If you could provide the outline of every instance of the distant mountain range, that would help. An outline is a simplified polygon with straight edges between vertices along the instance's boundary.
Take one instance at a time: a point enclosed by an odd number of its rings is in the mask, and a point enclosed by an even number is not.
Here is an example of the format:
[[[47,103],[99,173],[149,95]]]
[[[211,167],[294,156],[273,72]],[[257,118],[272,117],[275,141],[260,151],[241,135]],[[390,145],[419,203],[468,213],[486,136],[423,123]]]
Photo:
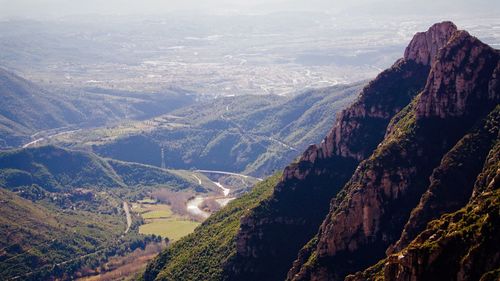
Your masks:
[[[5,203],[2,207],[2,221],[0,245],[0,275],[5,278],[40,279],[57,277],[65,279],[97,267],[112,256],[126,254],[149,243],[159,241],[159,237],[138,234],[139,225],[144,223],[141,217],[133,215],[130,231],[124,236],[125,224],[124,202],[136,202],[159,190],[167,190],[166,200],[174,200],[177,208],[185,209],[186,200],[195,196],[220,196],[220,187],[207,177],[194,171],[177,170],[181,168],[232,171],[259,174],[282,167],[298,155],[300,150],[318,139],[334,121],[336,112],[350,102],[364,83],[309,90],[291,97],[277,96],[240,96],[199,100],[199,96],[173,91],[149,94],[97,89],[63,89],[54,87],[50,91],[4,69],[0,69],[0,91],[2,95],[0,117],[0,200]],[[240,177],[226,178],[214,177],[238,197],[250,188]],[[170,169],[161,168],[161,148],[165,156],[163,161]],[[78,228],[77,235],[71,232]]]
[[[43,142],[64,146],[69,148],[91,150],[102,156],[150,165],[161,166],[161,150],[163,149],[164,161],[167,167],[178,169],[207,169],[240,172],[257,176],[269,174],[274,170],[282,168],[310,144],[319,141],[334,121],[337,112],[351,102],[357,93],[365,83],[361,82],[350,85],[342,85],[318,89],[311,89],[290,97],[271,95],[247,95],[212,99],[200,101],[146,121],[81,131],[54,137]]]
[[[99,126],[127,119],[144,119],[171,111],[194,101],[194,97],[188,94],[171,91],[155,94],[135,93],[97,89],[48,89],[35,84],[7,70],[0,68],[0,92],[2,96],[0,103],[0,149],[6,149],[20,146],[36,138],[42,137],[52,130],[60,129],[65,130]]]
[[[220,208],[221,187],[225,187],[232,195],[224,195],[228,201],[249,191],[249,183],[259,180],[252,177],[211,173],[207,175],[183,169],[201,169],[261,175],[282,167],[297,156],[301,150],[311,143],[318,141],[334,121],[337,112],[351,101],[365,82],[304,91],[289,97],[272,95],[262,96],[249,95],[209,99],[179,91],[166,91],[162,93],[137,93],[99,89],[75,89],[40,86],[0,67],[0,186],[1,218],[0,239],[0,277],[9,279],[13,278],[35,280],[57,278],[67,279],[84,274],[97,274],[93,270],[108,261],[111,257],[125,255],[148,244],[160,242],[160,237],[139,234],[139,226],[144,224],[144,218],[132,212],[132,225],[127,225],[124,204],[138,201],[164,191],[162,202],[185,212],[186,202],[196,196],[202,198],[203,209],[211,211]],[[251,194],[232,211],[229,222],[241,215],[248,205],[244,203],[267,196],[270,182],[266,181],[254,189],[263,191],[260,195]],[[160,168],[163,162],[170,169]]]
[[[148,265],[142,280],[444,280],[498,280],[500,276],[500,164],[499,160],[500,94],[500,53],[449,22],[441,22],[414,36],[403,56],[392,67],[382,72],[362,90],[357,100],[341,112],[321,143],[309,146],[298,160],[287,166],[282,173],[269,178],[244,197],[235,200],[208,220],[191,235],[172,245]]]

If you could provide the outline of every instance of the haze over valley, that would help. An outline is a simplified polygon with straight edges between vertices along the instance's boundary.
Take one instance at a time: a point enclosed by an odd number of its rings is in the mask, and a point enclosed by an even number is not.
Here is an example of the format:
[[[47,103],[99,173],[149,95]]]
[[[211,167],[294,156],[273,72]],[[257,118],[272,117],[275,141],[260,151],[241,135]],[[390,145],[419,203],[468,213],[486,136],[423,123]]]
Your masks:
[[[220,96],[250,94],[257,95],[267,94],[290,95],[308,88],[315,88],[355,82],[374,77],[399,57],[414,33],[425,28],[435,21],[436,16],[390,16],[341,15],[317,12],[277,12],[269,14],[245,15],[190,13],[178,13],[161,16],[111,16],[65,17],[48,20],[9,20],[0,22],[0,57],[3,66],[15,71],[31,81],[54,87],[117,89],[138,92],[160,92],[170,88],[179,89],[204,95]],[[493,46],[500,44],[498,33],[500,22],[496,16],[483,18],[456,16],[456,22]]]
[[[102,281],[116,280],[291,281],[340,281],[500,280],[500,157],[500,2],[456,0],[388,1],[267,0],[249,1],[235,0],[142,0],[76,1],[65,0],[0,0],[0,238],[0,280],[59,280]]]

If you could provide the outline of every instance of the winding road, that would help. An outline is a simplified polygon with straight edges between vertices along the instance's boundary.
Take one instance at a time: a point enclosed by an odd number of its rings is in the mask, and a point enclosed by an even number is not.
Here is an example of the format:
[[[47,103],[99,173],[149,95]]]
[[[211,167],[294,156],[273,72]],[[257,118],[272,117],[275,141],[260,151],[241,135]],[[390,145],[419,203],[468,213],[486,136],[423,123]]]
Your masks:
[[[39,142],[43,141],[45,138],[42,137],[42,138],[37,139],[26,144],[21,147],[23,148],[27,148],[31,146],[34,146]]]
[[[76,132],[81,130],[82,129],[78,129],[76,130],[72,130],[64,131],[43,137],[36,139],[30,142],[23,145],[22,148],[27,148],[32,146],[36,146],[38,143],[43,141],[47,139],[47,140],[52,138],[55,137]],[[40,133],[42,132],[40,132],[33,135],[34,136]]]
[[[229,175],[239,176],[245,178],[250,178],[251,176],[246,175],[232,172],[221,171],[213,170],[195,170],[195,172],[206,173],[218,174]],[[259,181],[261,181],[264,179],[253,177],[251,178],[254,178]]]
[[[199,185],[203,184],[202,183],[201,179],[197,176],[193,174],[192,176],[197,180]]]

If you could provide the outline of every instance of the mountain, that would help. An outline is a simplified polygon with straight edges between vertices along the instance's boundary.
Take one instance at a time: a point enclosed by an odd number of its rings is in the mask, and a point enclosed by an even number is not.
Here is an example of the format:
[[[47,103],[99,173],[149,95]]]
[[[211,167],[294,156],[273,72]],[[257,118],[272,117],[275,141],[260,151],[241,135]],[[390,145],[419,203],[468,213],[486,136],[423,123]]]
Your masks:
[[[297,162],[285,168],[283,178],[276,187],[272,197],[258,207],[268,211],[256,212],[256,215],[244,217],[238,240],[238,251],[233,260],[228,264],[228,280],[253,280],[257,279],[270,280],[284,279],[289,268],[301,247],[314,235],[328,211],[330,199],[338,193],[351,176],[359,162],[368,157],[384,136],[384,130],[393,116],[409,103],[416,94],[424,87],[429,68],[410,59],[403,59],[398,61],[389,69],[383,72],[363,89],[358,99],[348,108],[342,111],[336,123],[319,146],[314,144],[308,148]],[[287,236],[286,240],[281,238]]]
[[[127,118],[142,119],[157,115],[163,114],[172,110],[188,104],[194,101],[194,97],[181,93],[171,91],[155,94],[132,93],[95,89],[53,89],[49,90],[0,67],[0,148],[5,149],[19,146],[32,140],[30,136],[47,131],[51,129],[64,129],[96,126],[118,121]]]
[[[281,169],[311,143],[319,141],[334,121],[337,112],[354,99],[356,93],[365,83],[361,82],[350,85],[341,85],[318,89],[311,89],[290,97],[270,95],[263,96],[247,95],[204,100],[174,111],[166,115],[149,120],[107,128],[98,128],[94,130],[85,130],[51,139],[49,143],[74,148],[91,149],[99,155],[125,161],[142,163],[150,165],[161,166],[161,148],[164,152],[164,161],[168,167],[176,169],[189,169],[193,168],[237,172],[259,176],[272,173],[274,169]]]
[[[192,194],[203,193],[219,194],[219,187],[199,184],[208,180],[201,176],[187,171],[173,171],[136,163],[131,163],[102,158],[92,153],[80,151],[74,151],[51,146],[18,149],[0,152],[0,238],[0,276],[7,279],[18,278],[24,280],[47,280],[53,278],[68,280],[86,272],[88,273],[113,257],[125,255],[152,242],[159,242],[160,238],[155,236],[139,234],[139,226],[145,222],[137,213],[133,212],[128,223],[126,202],[135,202],[149,197],[151,192],[156,190],[181,191]]]
[[[361,270],[385,257],[386,249],[389,253],[401,235],[406,223],[408,229],[394,249],[402,248],[422,229],[417,225],[424,225],[441,214],[455,211],[466,203],[470,197],[471,189],[490,150],[498,139],[498,109],[494,109],[500,98],[500,90],[497,77],[500,66],[500,53],[481,42],[464,31],[457,31],[449,22],[433,26],[426,34],[417,34],[405,53],[410,58],[415,58],[422,63],[430,62],[432,66],[425,88],[411,103],[394,118],[388,128],[384,139],[370,157],[361,163],[341,193],[332,202],[329,213],[323,222],[314,243],[302,251],[288,275],[289,280],[341,280],[348,274]],[[443,31],[451,35],[442,48],[429,48],[430,39]],[[483,273],[496,268],[485,266],[475,269]],[[428,201],[431,193],[442,198],[435,198],[435,202]],[[459,274],[448,267],[449,274]],[[480,139],[469,139],[476,134]],[[436,56],[432,54],[433,49],[438,50]],[[431,54],[431,61],[425,58]],[[419,51],[411,50],[416,46]],[[500,265],[492,262],[493,267]],[[487,127],[482,131],[478,128]]]
[[[500,53],[449,22],[434,24],[425,32],[417,33],[408,46],[402,59],[380,74],[362,90],[357,100],[339,115],[335,124],[320,144],[309,146],[299,159],[285,168],[282,176],[268,197],[253,205],[230,230],[231,235],[225,235],[221,228],[211,226],[212,233],[218,233],[229,247],[224,256],[208,252],[204,258],[212,261],[206,268],[192,268],[198,261],[187,259],[189,248],[180,242],[172,246],[173,256],[168,250],[147,268],[144,280],[172,280],[171,272],[191,268],[190,278],[177,273],[175,280],[190,280],[191,275],[206,280],[330,280],[432,280],[495,280],[500,268],[498,241],[498,157],[500,84],[498,78],[500,67]],[[204,232],[208,226],[202,225],[194,233],[199,240],[210,239]],[[218,270],[216,275],[208,274],[214,267]]]
[[[0,68],[0,92],[2,97],[1,102],[0,116],[1,147],[7,147],[11,145],[18,145],[22,143],[24,137],[37,130],[60,127],[66,126],[69,122],[81,122],[83,118],[77,111],[64,101],[58,101],[51,99],[44,90],[30,82],[4,69]]]
[[[240,218],[248,213],[257,205],[271,195],[274,186],[279,179],[279,175],[274,175],[259,183],[254,187],[252,191],[231,202],[224,208],[207,219],[196,231],[163,252],[158,256],[149,264],[143,277],[146,280],[152,280],[156,278],[170,280],[221,280],[223,277],[224,269],[223,267],[228,258],[234,255],[235,251],[235,240],[240,224]]]
[[[99,213],[86,210],[62,210],[49,204],[39,204],[23,198],[10,191],[0,188],[0,238],[0,274],[4,280],[18,279],[23,280],[51,280],[56,277],[63,277],[67,279],[77,270],[82,267],[98,265],[100,261],[116,254],[123,254],[142,246],[146,243],[157,239],[150,236],[142,236],[132,232],[124,235],[126,224],[121,213],[114,213],[113,209],[119,208],[121,202],[115,203],[101,199],[99,209],[103,212]]]
[[[500,146],[497,135],[496,144],[491,150],[486,160],[485,164],[474,185],[464,185],[473,196],[457,211],[451,211],[444,215],[432,221],[410,242],[406,243],[402,250],[395,252],[373,266],[361,272],[348,276],[347,281],[379,280],[382,275],[387,280],[483,280],[498,280],[500,276],[500,263],[498,247],[500,241],[498,236],[500,223],[500,201],[499,186]],[[420,206],[428,202],[430,197],[429,189],[421,200]],[[498,108],[497,106],[495,123],[498,132],[499,121]],[[453,186],[443,186],[446,190]],[[456,197],[450,193],[451,198]]]
[[[64,192],[80,188],[106,189],[111,188],[123,188],[137,186],[153,186],[157,185],[168,186],[173,190],[188,189],[204,189],[191,179],[182,178],[175,173],[167,170],[141,164],[124,162],[111,159],[104,159],[92,153],[80,151],[73,151],[51,146],[44,147],[19,149],[4,152],[0,152],[0,186],[10,189],[23,189],[29,186],[37,186],[48,192]]]

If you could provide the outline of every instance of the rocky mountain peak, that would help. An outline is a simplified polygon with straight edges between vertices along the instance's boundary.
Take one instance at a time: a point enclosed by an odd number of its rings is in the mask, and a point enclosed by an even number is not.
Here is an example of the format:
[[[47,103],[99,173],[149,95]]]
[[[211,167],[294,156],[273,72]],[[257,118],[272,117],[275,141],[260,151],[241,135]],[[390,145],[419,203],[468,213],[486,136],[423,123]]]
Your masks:
[[[323,222],[316,238],[302,249],[288,274],[289,280],[342,280],[347,274],[355,272],[385,257],[385,250],[398,239],[413,209],[430,185],[429,179],[435,168],[443,167],[443,174],[454,174],[451,179],[467,173],[470,177],[468,189],[461,186],[464,195],[457,201],[455,210],[467,201],[471,187],[492,142],[485,141],[480,160],[472,158],[479,155],[479,150],[474,152],[460,146],[459,139],[469,133],[475,125],[498,104],[500,91],[499,74],[499,52],[464,31],[458,31],[452,22],[434,24],[427,32],[416,34],[405,52],[404,62],[431,68],[423,90],[403,109],[392,114],[387,110],[380,110],[373,114],[367,114],[367,108],[387,104],[379,95],[373,94],[373,101],[362,103],[364,111],[355,118],[339,119],[337,128],[341,128],[344,123],[349,125],[342,132],[340,140],[348,140],[346,148],[355,147],[351,144],[367,131],[368,125],[358,132],[359,124],[374,124],[374,117],[389,115],[393,126],[370,156],[365,156],[341,191],[331,203],[330,211]],[[452,160],[454,143],[458,145],[477,167],[456,171],[447,170],[455,160],[458,165],[465,165],[465,159]],[[309,149],[303,159],[316,159],[315,154]],[[388,97],[401,92],[392,90],[387,92]],[[463,181],[450,184],[451,188],[457,188]],[[448,195],[442,202],[449,203],[452,197]],[[334,145],[332,151],[346,151]],[[385,88],[385,83],[377,85],[377,90]],[[455,190],[451,194],[457,195],[459,191]],[[476,148],[479,144],[469,145]],[[351,132],[357,132],[356,137]],[[357,109],[351,106],[350,110]]]
[[[480,278],[482,273],[497,274],[500,262],[498,235],[500,231],[498,172],[500,105],[500,51],[492,49],[450,22],[442,22],[415,36],[409,45],[403,58],[381,73],[362,90],[357,100],[339,114],[333,127],[321,143],[309,146],[298,160],[286,167],[280,180],[274,184],[268,196],[240,216],[239,227],[234,237],[223,240],[232,243],[232,256],[226,259],[221,270],[225,281],[280,280],[300,281],[351,280],[438,280],[498,280]],[[164,268],[186,260],[172,259]],[[479,199],[470,202],[471,194]]]
[[[405,51],[404,58],[407,60],[412,60],[418,63],[430,66],[432,65],[439,50],[441,48],[447,43],[457,29],[456,25],[449,21],[444,21],[446,22],[437,23],[433,25],[425,32],[416,33],[407,47]]]
[[[442,118],[467,116],[476,111],[489,110],[485,105],[500,98],[500,82],[498,78],[500,73],[500,52],[483,43],[479,40],[465,31],[460,30],[455,32],[447,43],[435,57],[435,63],[432,68],[425,88],[417,106],[417,118],[424,118],[435,117]]]
[[[227,263],[227,280],[280,280],[284,279],[299,250],[315,233],[328,212],[331,201],[349,179],[359,163],[368,157],[383,139],[388,124],[393,117],[424,89],[430,67],[412,60],[400,59],[390,68],[382,72],[362,90],[357,100],[337,116],[335,124],[321,143],[309,146],[299,159],[285,168],[281,180],[275,187],[272,195],[240,220],[240,226],[236,239],[236,256]]]
[[[386,106],[392,104],[392,99],[398,99],[392,94],[385,97],[377,95],[373,89],[381,89],[388,90],[386,78],[393,76],[402,77],[409,77],[418,72],[425,73],[435,61],[441,48],[445,47],[452,37],[459,37],[464,31],[458,31],[456,25],[449,21],[433,24],[426,32],[420,32],[415,35],[405,50],[404,59],[399,60],[388,70],[383,72],[365,88],[357,102],[339,114],[335,125],[320,144],[310,146],[302,156],[300,161],[315,162],[317,158],[324,159],[334,156],[349,157],[361,161],[370,154],[371,149],[359,149],[359,145],[352,145],[358,139],[362,139],[358,131],[364,132],[367,128],[359,125],[357,119],[362,118],[389,119],[403,108],[399,106]],[[290,178],[303,179],[309,172],[295,169],[285,169],[284,179]],[[421,69],[416,72],[415,67],[408,68],[408,64],[420,65]],[[397,93],[396,89],[390,89],[390,93]],[[401,85],[404,82],[397,80]]]

